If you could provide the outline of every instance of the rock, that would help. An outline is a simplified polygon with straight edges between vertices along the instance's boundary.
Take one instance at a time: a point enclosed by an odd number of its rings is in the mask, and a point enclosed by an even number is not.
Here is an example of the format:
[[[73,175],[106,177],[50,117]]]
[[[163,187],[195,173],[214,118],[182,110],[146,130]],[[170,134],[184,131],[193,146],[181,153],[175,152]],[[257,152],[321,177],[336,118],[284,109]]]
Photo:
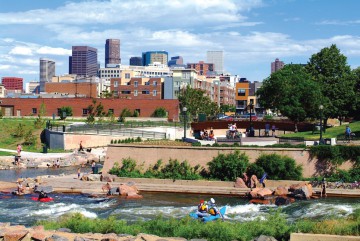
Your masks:
[[[21,230],[15,230],[4,233],[4,240],[9,241],[16,241],[20,240],[25,237],[28,233],[28,231],[23,229],[19,229]]]
[[[70,241],[65,237],[63,237],[59,235],[55,234],[54,234],[50,237],[48,237],[44,240],[47,241]]]
[[[248,202],[254,204],[262,204],[267,205],[271,204],[270,200],[266,199],[267,200],[261,199],[252,199]]]
[[[113,179],[112,175],[101,175],[100,177],[100,181],[107,182],[113,182],[114,178]]]
[[[251,190],[248,194],[248,196],[250,196],[252,198],[256,198],[257,196],[258,191],[262,190],[259,188],[255,188]]]
[[[135,192],[129,192],[126,194],[126,198],[129,199],[139,199],[143,198],[143,196],[138,194]]]
[[[93,241],[93,239],[91,239],[83,237],[76,236],[74,239],[74,241]]]
[[[118,241],[118,236],[114,233],[108,233],[110,234],[105,234],[104,237],[100,240],[103,241]]]
[[[267,188],[262,188],[264,189],[260,189],[257,193],[257,196],[263,198],[266,196],[269,196],[273,194],[273,191]]]
[[[312,187],[311,184],[308,184],[304,182],[299,184],[290,186],[289,190],[293,191],[292,192],[292,195],[296,197],[296,198],[305,199],[310,199],[313,193]]]
[[[286,196],[289,192],[288,193],[288,188],[286,187],[281,186],[277,187],[274,191],[274,195],[277,196]]]
[[[129,186],[125,184],[121,184],[119,187],[119,194],[122,196],[127,196],[129,192],[130,193],[136,193],[137,195],[138,191],[138,190],[136,186]]]
[[[275,201],[275,205],[280,206],[284,205],[288,205],[294,202],[295,200],[293,198],[285,197],[279,196],[281,197],[276,197]]]
[[[100,175],[96,174],[89,174],[88,177],[88,181],[100,181]]]
[[[238,177],[235,182],[234,187],[239,188],[247,188],[247,187],[243,179]]]
[[[112,195],[119,195],[119,189],[116,187],[112,187],[109,191],[109,193],[107,194]]]
[[[253,241],[277,241],[274,237],[262,235],[252,240]]]
[[[289,191],[293,192],[294,191],[301,188],[302,187],[306,185],[306,182],[300,182],[302,183],[293,184],[289,187]]]
[[[31,235],[31,238],[35,240],[42,241],[44,241],[45,240],[47,236],[44,232],[40,231],[33,231]]]
[[[71,233],[71,229],[67,228],[60,228],[56,231],[62,232]]]

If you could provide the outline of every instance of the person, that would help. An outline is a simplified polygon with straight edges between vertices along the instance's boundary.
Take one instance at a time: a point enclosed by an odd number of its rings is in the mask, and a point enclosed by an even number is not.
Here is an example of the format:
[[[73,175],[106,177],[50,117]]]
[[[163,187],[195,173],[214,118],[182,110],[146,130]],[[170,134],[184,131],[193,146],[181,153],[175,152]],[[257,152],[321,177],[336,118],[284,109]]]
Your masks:
[[[111,185],[108,181],[106,184],[102,186],[103,193],[104,192],[106,192],[109,196],[112,187],[111,186]]]
[[[25,188],[24,189],[23,185],[22,181],[23,182],[22,180],[18,180],[17,183],[17,191],[19,195],[22,194],[24,194]]]
[[[95,168],[96,164],[95,161],[92,161],[92,165],[91,166],[93,175],[95,172]]]
[[[321,182],[321,191],[320,196],[323,197],[323,196],[326,197],[327,196],[326,191],[326,185],[327,187],[326,183],[326,179],[324,177]]]
[[[272,125],[272,136],[276,135],[275,134],[275,132],[276,128],[275,125]]]
[[[246,172],[244,172],[243,175],[243,180],[246,186],[249,187],[251,185],[250,182],[249,178]]]
[[[78,168],[77,173],[78,179],[80,179],[81,172],[81,168]]]
[[[18,157],[21,156],[22,147],[21,144],[18,144],[17,147],[17,155]]]
[[[60,166],[59,158],[58,160],[57,158],[55,165],[55,167],[59,168]]]
[[[271,124],[267,123],[265,125],[265,136],[267,136],[268,138],[270,130],[270,125]]]
[[[351,134],[351,130],[349,126],[347,124],[345,131],[345,139],[349,142],[350,142]]]
[[[211,141],[215,140],[215,138],[213,130],[210,130],[209,137],[210,142]]]
[[[202,129],[200,132],[200,139],[203,140],[204,140],[204,131]]]
[[[198,217],[205,217],[211,215],[208,212],[208,206],[206,201],[202,200],[200,200],[200,203],[198,205],[196,215],[197,213]]]
[[[42,200],[40,199],[48,198],[48,196],[42,189],[39,194],[38,201]]]
[[[235,139],[236,134],[237,130],[237,127],[235,122],[234,124],[232,124],[229,128],[231,137],[233,138],[231,139]]]
[[[267,177],[267,173],[265,172],[259,181],[260,185],[261,183],[264,189],[265,187],[265,181]]]
[[[82,141],[80,141],[79,146],[79,151],[84,151],[82,143]]]
[[[215,215],[220,215],[220,216],[224,221],[224,218],[222,214],[220,212],[215,203],[215,202],[214,198],[211,198],[209,202],[208,212],[210,215],[217,216]]]

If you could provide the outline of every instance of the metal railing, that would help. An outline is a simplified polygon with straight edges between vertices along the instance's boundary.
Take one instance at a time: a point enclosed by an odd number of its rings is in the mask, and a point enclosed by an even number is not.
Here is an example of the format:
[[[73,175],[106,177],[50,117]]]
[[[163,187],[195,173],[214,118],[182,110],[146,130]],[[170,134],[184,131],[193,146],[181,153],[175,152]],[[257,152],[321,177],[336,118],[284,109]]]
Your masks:
[[[149,139],[166,139],[166,132],[159,132],[142,130],[136,129],[128,128],[123,125],[119,124],[105,124],[83,125],[77,125],[63,126],[65,125],[60,126],[58,125],[54,126],[50,124],[48,127],[50,130],[58,132],[80,133],[89,134],[94,134],[113,135],[120,136],[139,137]]]

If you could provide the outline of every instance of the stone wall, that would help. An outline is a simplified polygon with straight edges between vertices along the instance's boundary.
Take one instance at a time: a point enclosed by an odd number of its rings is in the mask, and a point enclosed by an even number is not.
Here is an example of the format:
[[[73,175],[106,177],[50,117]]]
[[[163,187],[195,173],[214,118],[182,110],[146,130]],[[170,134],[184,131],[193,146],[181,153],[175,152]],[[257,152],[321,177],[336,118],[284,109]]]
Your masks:
[[[134,145],[128,145],[114,144],[108,146],[107,152],[103,169],[104,173],[108,172],[117,161],[121,166],[123,157],[124,158],[130,157],[137,161],[138,166],[142,165],[145,171],[149,166],[153,165],[160,159],[166,162],[171,158],[176,159],[181,162],[187,160],[191,166],[200,165],[203,167],[207,168],[207,163],[217,156],[221,153],[230,153],[234,151],[234,148],[214,147],[194,147],[156,146]],[[269,154],[276,153],[280,155],[288,156],[296,160],[297,164],[303,165],[303,177],[312,177],[316,172],[316,165],[317,159],[310,159],[309,151],[301,148],[260,148],[242,147],[237,149],[249,156],[250,162],[254,162],[261,154]],[[352,164],[348,162],[341,166],[342,169],[349,169]]]

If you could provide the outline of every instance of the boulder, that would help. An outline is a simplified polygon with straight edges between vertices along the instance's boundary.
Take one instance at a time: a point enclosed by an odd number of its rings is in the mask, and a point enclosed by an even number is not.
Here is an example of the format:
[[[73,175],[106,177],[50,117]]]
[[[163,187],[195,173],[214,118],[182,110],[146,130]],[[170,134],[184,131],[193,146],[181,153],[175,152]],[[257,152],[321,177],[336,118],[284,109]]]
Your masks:
[[[275,205],[280,206],[284,205],[288,205],[294,202],[295,202],[294,198],[285,197],[281,196],[277,197],[276,197],[275,201]]]
[[[277,187],[274,191],[274,195],[277,196],[285,196],[289,194],[288,188],[283,186],[281,186]]]
[[[88,180],[89,181],[100,181],[100,175],[96,174],[90,174],[87,176]]]
[[[108,174],[106,175],[101,175],[100,177],[100,181],[107,182],[113,182],[115,180],[115,176],[113,175]]]
[[[249,197],[253,198],[257,198],[258,194],[257,196],[258,191],[262,190],[259,188],[255,188],[251,190],[248,194]]]
[[[118,187],[119,193],[122,196],[128,196],[129,192],[132,196],[134,194],[138,194],[138,190],[136,186],[134,185],[135,186],[130,186],[126,184],[120,184],[119,189]]]
[[[243,179],[238,177],[235,182],[234,187],[237,188],[247,188],[247,187]]]
[[[31,235],[31,238],[34,240],[40,241],[44,241],[46,239],[47,235],[42,231],[33,231]]]
[[[48,237],[44,240],[47,241],[70,241],[65,237],[63,237],[59,235],[55,234],[54,234],[50,237]]]
[[[4,233],[4,240],[9,241],[17,241],[23,239],[29,232],[27,230],[21,229],[19,230],[15,230]]]
[[[294,189],[292,193],[294,197],[301,199],[310,199],[313,193],[312,189],[311,184],[306,184],[305,182],[305,184],[300,186],[296,189]]]
[[[289,191],[293,192],[294,191],[298,189],[300,189],[307,184],[305,183],[307,182],[300,182],[302,183],[293,184],[289,187]]]
[[[262,235],[260,235],[260,236],[252,240],[253,241],[277,241],[274,237]]]
[[[267,188],[262,188],[264,189],[260,189],[257,193],[257,196],[263,198],[266,196],[269,196],[273,194],[273,191]]]

